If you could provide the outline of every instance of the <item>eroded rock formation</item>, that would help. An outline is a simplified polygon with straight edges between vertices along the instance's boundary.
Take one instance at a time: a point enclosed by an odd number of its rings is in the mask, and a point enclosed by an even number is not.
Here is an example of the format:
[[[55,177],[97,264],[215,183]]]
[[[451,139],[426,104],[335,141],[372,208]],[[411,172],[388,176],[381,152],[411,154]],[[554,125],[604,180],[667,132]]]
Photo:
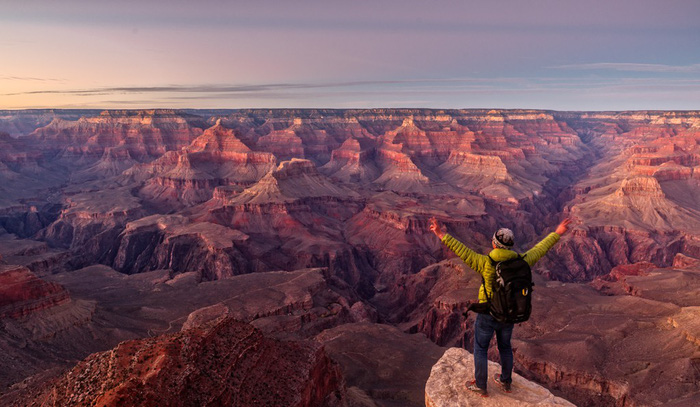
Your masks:
[[[121,343],[113,350],[92,355],[79,364],[50,387],[33,397],[21,401],[22,405],[40,406],[61,405],[87,406],[91,405],[120,406],[162,405],[176,406],[263,405],[305,406],[310,405],[341,405],[344,396],[343,379],[338,366],[328,358],[322,347],[312,342],[286,342],[269,339],[251,325],[239,322],[230,317],[210,324],[191,328],[179,333]]]

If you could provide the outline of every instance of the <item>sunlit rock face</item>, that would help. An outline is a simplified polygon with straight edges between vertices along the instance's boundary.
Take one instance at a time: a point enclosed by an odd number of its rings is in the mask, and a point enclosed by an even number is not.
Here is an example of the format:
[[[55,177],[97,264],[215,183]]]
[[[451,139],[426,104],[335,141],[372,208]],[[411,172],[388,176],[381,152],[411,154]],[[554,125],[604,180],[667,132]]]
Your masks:
[[[146,110],[142,111],[104,111],[95,116],[84,116],[76,120],[69,120],[58,117],[46,126],[38,128],[27,137],[37,143],[39,148],[62,159],[88,162],[101,156],[104,152],[105,148],[123,146],[128,150],[131,156],[139,160],[146,160],[158,157],[167,151],[176,150],[189,144],[194,138],[202,133],[200,118],[168,110]]]
[[[426,229],[433,216],[454,236],[481,253],[489,252],[491,235],[500,226],[515,230],[517,250],[524,252],[566,216],[573,218],[571,230],[535,268],[537,303],[532,320],[516,329],[516,363],[524,377],[543,383],[578,404],[633,405],[643,400],[672,404],[697,395],[686,384],[693,379],[697,326],[693,324],[698,286],[695,275],[700,254],[700,114],[696,112],[564,112],[529,110],[447,110],[409,109],[333,110],[315,109],[249,110],[220,111],[61,111],[0,114],[0,158],[0,253],[5,263],[26,267],[42,279],[53,279],[81,296],[40,311],[45,317],[67,311],[77,323],[46,341],[7,348],[32,368],[20,371],[8,383],[36,374],[43,358],[56,350],[51,366],[62,366],[124,340],[147,335],[146,321],[159,321],[163,329],[182,326],[192,313],[192,321],[225,315],[247,315],[240,302],[213,301],[227,281],[255,293],[254,284],[265,284],[271,273],[308,269],[324,270],[311,295],[269,293],[265,320],[252,323],[266,332],[308,338],[353,322],[388,323],[407,335],[423,335],[438,346],[471,346],[473,319],[462,314],[481,282]],[[656,358],[642,346],[615,353],[617,344],[644,343],[646,336],[675,344],[681,350]],[[353,399],[365,402],[395,385],[389,381],[374,393],[359,378],[352,386]],[[655,376],[683,378],[661,393],[646,385]],[[116,308],[130,317],[120,318],[109,313]],[[63,349],[73,342],[86,350]],[[137,306],[119,303],[123,295]],[[613,332],[621,323],[626,327],[623,334]],[[100,330],[111,326],[113,339]]]

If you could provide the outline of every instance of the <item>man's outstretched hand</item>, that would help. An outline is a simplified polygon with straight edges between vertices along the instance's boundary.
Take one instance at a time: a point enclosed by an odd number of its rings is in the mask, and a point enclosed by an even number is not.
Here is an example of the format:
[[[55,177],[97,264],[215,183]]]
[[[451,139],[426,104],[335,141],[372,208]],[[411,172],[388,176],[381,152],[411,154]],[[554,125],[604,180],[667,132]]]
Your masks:
[[[566,218],[558,225],[555,231],[557,234],[561,235],[565,234],[568,230],[568,227],[572,220],[573,219],[567,218]]]
[[[441,239],[444,237],[445,233],[443,229],[439,224],[436,219],[434,217],[429,220],[429,230],[436,234],[437,237]]]

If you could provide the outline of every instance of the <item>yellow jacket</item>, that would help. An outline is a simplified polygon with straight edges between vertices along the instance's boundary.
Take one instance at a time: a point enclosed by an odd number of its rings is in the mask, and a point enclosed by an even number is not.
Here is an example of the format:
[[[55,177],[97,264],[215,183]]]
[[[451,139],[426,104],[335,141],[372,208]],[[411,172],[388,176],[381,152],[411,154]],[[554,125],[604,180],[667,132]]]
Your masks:
[[[496,262],[502,261],[517,257],[519,255],[515,251],[504,249],[493,249],[488,256],[479,254],[470,249],[449,234],[445,234],[442,239],[443,243],[466,263],[471,268],[483,276],[486,287],[482,284],[479,290],[479,303],[487,302],[487,293],[490,298],[492,295],[491,287],[495,278],[495,268],[490,259],[489,256]],[[529,250],[522,255],[524,259],[531,267],[550,250],[553,246],[560,238],[559,234],[552,232],[546,237]]]

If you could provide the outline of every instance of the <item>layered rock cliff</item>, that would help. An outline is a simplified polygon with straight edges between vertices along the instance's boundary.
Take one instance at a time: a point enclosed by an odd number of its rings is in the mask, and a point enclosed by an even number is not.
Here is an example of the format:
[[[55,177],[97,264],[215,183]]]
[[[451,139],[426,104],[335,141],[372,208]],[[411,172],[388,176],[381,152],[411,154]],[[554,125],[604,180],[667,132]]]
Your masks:
[[[203,120],[199,117],[169,110],[146,110],[142,111],[104,111],[96,116],[84,116],[75,121],[56,117],[48,125],[38,128],[27,137],[35,142],[41,150],[63,160],[69,160],[75,163],[90,163],[103,155],[105,148],[122,146],[129,151],[130,156],[140,161],[146,161],[157,157],[168,151],[177,150],[188,145],[194,138],[202,133]]]
[[[584,127],[589,134],[591,144],[599,149],[605,158],[589,169],[589,174],[571,188],[573,198],[565,204],[565,210],[580,221],[581,227],[556,250],[564,259],[568,272],[556,277],[566,281],[587,280],[606,273],[616,265],[649,260],[659,265],[670,266],[677,251],[692,253],[700,212],[697,199],[700,183],[694,175],[700,152],[700,130],[697,126],[697,116],[691,115],[674,116],[669,113],[648,114],[644,115],[604,115],[593,118],[568,119],[574,128]],[[598,266],[592,263],[592,258],[599,258]]]
[[[15,319],[24,317],[30,314],[70,302],[70,297],[67,291],[60,284],[46,282],[37,277],[27,269],[20,266],[0,265],[0,319],[11,318]]]

